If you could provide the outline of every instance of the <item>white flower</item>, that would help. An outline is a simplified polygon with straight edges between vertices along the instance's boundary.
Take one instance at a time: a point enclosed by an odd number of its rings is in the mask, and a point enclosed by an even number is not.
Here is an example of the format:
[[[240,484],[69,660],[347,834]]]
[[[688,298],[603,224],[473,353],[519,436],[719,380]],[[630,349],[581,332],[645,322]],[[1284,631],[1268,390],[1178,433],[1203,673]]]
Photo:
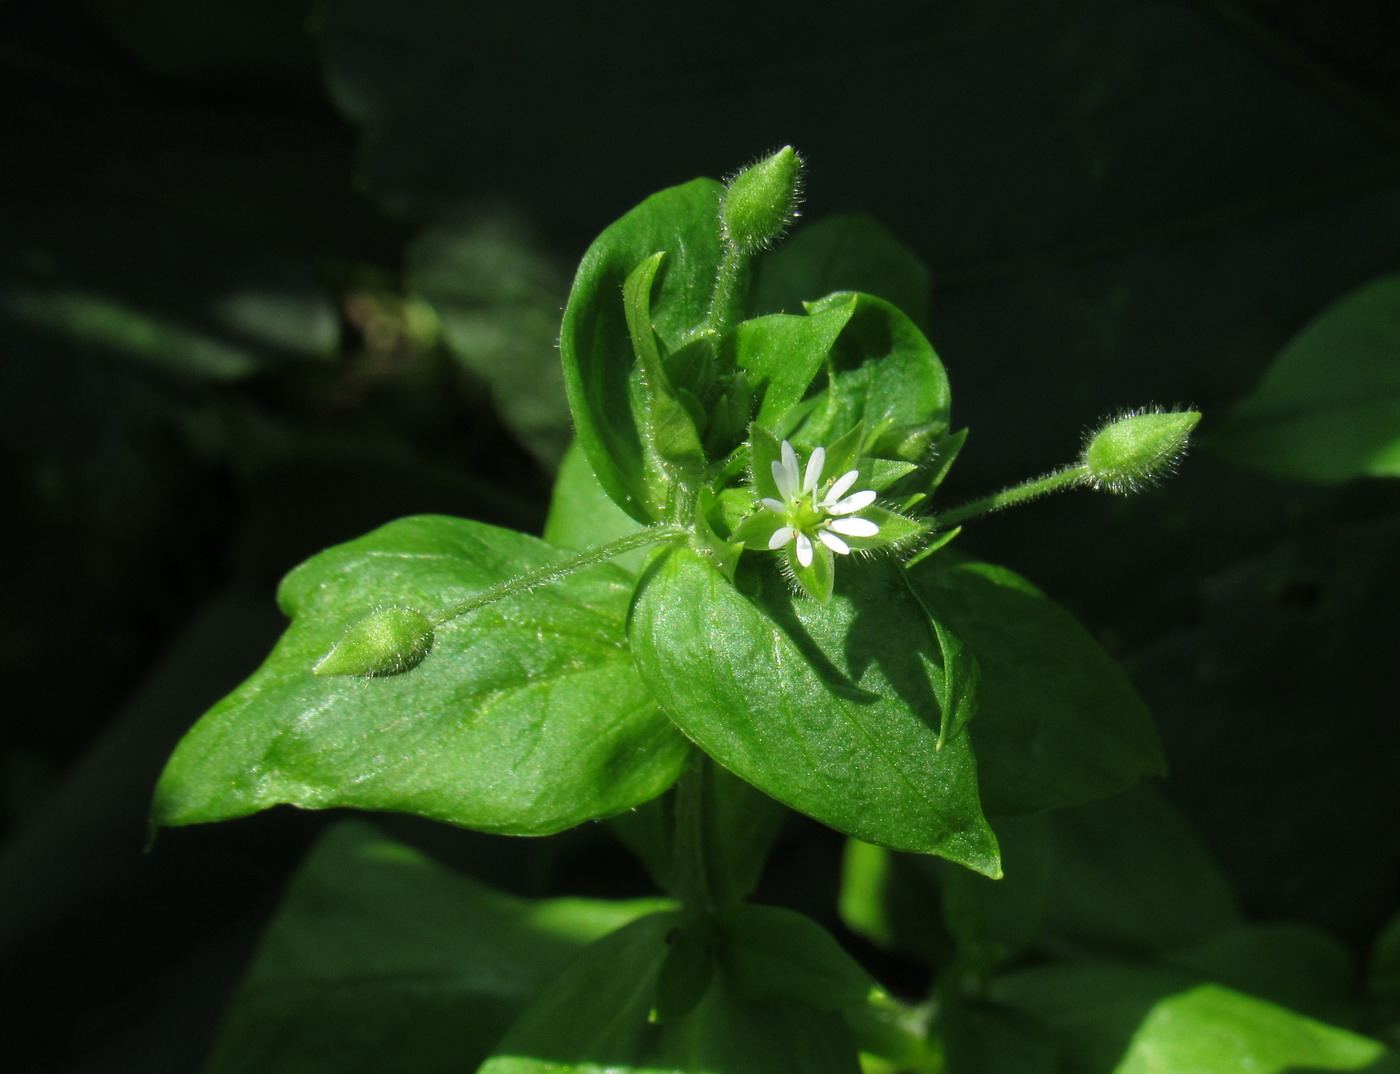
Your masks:
[[[875,501],[877,492],[868,490],[847,494],[859,475],[854,468],[833,481],[823,494],[820,490],[827,449],[818,446],[811,453],[804,472],[800,471],[798,456],[789,442],[782,441],[781,459],[772,463],[772,475],[781,499],[766,497],[761,500],[763,508],[780,516],[784,523],[771,536],[768,547],[774,551],[793,541],[798,563],[805,568],[813,563],[815,539],[836,554],[847,555],[851,547],[842,537],[870,537],[880,533],[878,524],[854,515]]]

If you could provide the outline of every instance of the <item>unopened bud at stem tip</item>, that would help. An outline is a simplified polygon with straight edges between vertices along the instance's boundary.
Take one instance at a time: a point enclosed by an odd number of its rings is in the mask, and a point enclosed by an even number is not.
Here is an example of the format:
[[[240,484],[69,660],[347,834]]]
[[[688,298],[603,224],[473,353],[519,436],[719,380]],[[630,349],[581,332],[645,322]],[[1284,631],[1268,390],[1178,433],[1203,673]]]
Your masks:
[[[1086,472],[1086,480],[1095,487],[1106,491],[1123,494],[1137,491],[1172,473],[1187,448],[1190,435],[1202,415],[1194,411],[1148,411],[1126,414],[1104,425],[1087,439],[1080,461]]]
[[[726,242],[747,255],[766,248],[780,238],[797,215],[797,208],[800,202],[803,160],[791,146],[787,146],[739,173],[727,183],[721,206],[721,220]]]

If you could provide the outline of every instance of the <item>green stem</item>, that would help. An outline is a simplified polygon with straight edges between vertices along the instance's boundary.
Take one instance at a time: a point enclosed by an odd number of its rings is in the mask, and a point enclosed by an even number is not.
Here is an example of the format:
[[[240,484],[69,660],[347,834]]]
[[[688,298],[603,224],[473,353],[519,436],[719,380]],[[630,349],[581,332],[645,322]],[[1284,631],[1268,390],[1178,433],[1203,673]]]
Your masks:
[[[480,591],[435,618],[432,623],[437,626],[497,601],[525,593],[544,585],[550,584],[576,572],[638,548],[684,536],[690,531],[686,527],[670,524],[647,527],[604,545],[593,548],[571,558],[512,578]]]
[[[943,529],[969,519],[1056,491],[1085,483],[1088,475],[1088,469],[1079,463],[1061,470],[987,496],[948,511],[932,516],[929,520],[930,528]]]
[[[714,898],[710,887],[705,826],[706,786],[709,776],[710,757],[697,750],[677,784],[674,819],[674,877],[677,895],[681,900],[685,910],[692,914],[704,914],[714,911]]]
[[[732,318],[740,287],[744,279],[749,257],[731,243],[726,242],[705,322],[706,329],[718,336],[726,330]]]

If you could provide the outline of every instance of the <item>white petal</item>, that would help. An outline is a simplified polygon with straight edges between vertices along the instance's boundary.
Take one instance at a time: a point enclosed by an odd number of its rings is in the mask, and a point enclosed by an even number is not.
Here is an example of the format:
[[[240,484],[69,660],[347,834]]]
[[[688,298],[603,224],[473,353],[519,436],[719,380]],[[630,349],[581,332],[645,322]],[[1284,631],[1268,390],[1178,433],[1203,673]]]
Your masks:
[[[878,494],[873,490],[865,490],[850,495],[837,502],[824,504],[823,508],[831,515],[844,515],[851,514],[868,506],[874,502]]]
[[[803,568],[810,567],[813,561],[813,546],[810,539],[804,534],[799,532],[796,536],[796,555],[799,563]]]
[[[858,476],[858,470],[850,470],[835,481],[822,502],[823,505],[837,501],[854,483]]]
[[[780,548],[794,537],[795,531],[790,527],[785,526],[779,528],[771,535],[768,546],[770,550],[775,550]]]
[[[854,537],[868,537],[878,535],[879,527],[876,523],[860,518],[840,518],[829,521],[827,525],[832,531]]]
[[[798,487],[799,473],[796,453],[789,442],[783,441],[781,447],[781,460],[772,462],[772,472],[780,497],[786,500],[791,500]]]
[[[850,550],[849,545],[834,534],[825,529],[818,531],[818,537],[824,545],[836,554],[845,555],[849,554]]]
[[[778,514],[785,514],[787,510],[787,506],[783,501],[764,497],[760,502],[762,506],[768,510]]]
[[[826,449],[819,446],[813,450],[807,465],[803,485],[803,491],[810,493],[814,492],[820,480],[821,473],[825,463]]]

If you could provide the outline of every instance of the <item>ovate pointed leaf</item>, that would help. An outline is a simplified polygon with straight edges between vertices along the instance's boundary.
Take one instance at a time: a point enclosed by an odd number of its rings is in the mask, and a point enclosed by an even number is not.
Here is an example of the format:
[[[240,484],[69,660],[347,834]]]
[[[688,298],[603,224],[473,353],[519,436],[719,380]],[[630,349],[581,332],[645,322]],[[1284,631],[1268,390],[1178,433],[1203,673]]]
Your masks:
[[[927,618],[891,562],[842,562],[835,596],[827,603],[794,596],[777,571],[740,571],[741,593],[695,553],[676,548],[659,559],[645,577],[634,606],[630,634],[638,666],[654,695],[681,729],[721,764],[784,803],[855,837],[899,849],[935,853],[993,875],[999,871],[995,840],[981,813],[970,734],[955,735],[938,749],[941,714],[930,671],[939,661],[938,646]]]
[[[314,675],[314,668],[367,614],[384,605],[409,605],[434,622],[470,595],[511,577],[564,559],[566,554],[524,534],[452,518],[426,516],[401,520],[315,557],[288,576],[278,597],[293,623],[260,670],[201,719],[179,744],[157,786],[153,817],[160,824],[174,825],[232,818],[284,802],[307,808],[350,807],[410,812],[481,830],[540,835],[622,811],[661,793],[676,777],[688,750],[642,686],[626,648],[623,623],[633,583],[627,573],[606,564],[438,624],[431,651],[412,669],[380,677]]]

